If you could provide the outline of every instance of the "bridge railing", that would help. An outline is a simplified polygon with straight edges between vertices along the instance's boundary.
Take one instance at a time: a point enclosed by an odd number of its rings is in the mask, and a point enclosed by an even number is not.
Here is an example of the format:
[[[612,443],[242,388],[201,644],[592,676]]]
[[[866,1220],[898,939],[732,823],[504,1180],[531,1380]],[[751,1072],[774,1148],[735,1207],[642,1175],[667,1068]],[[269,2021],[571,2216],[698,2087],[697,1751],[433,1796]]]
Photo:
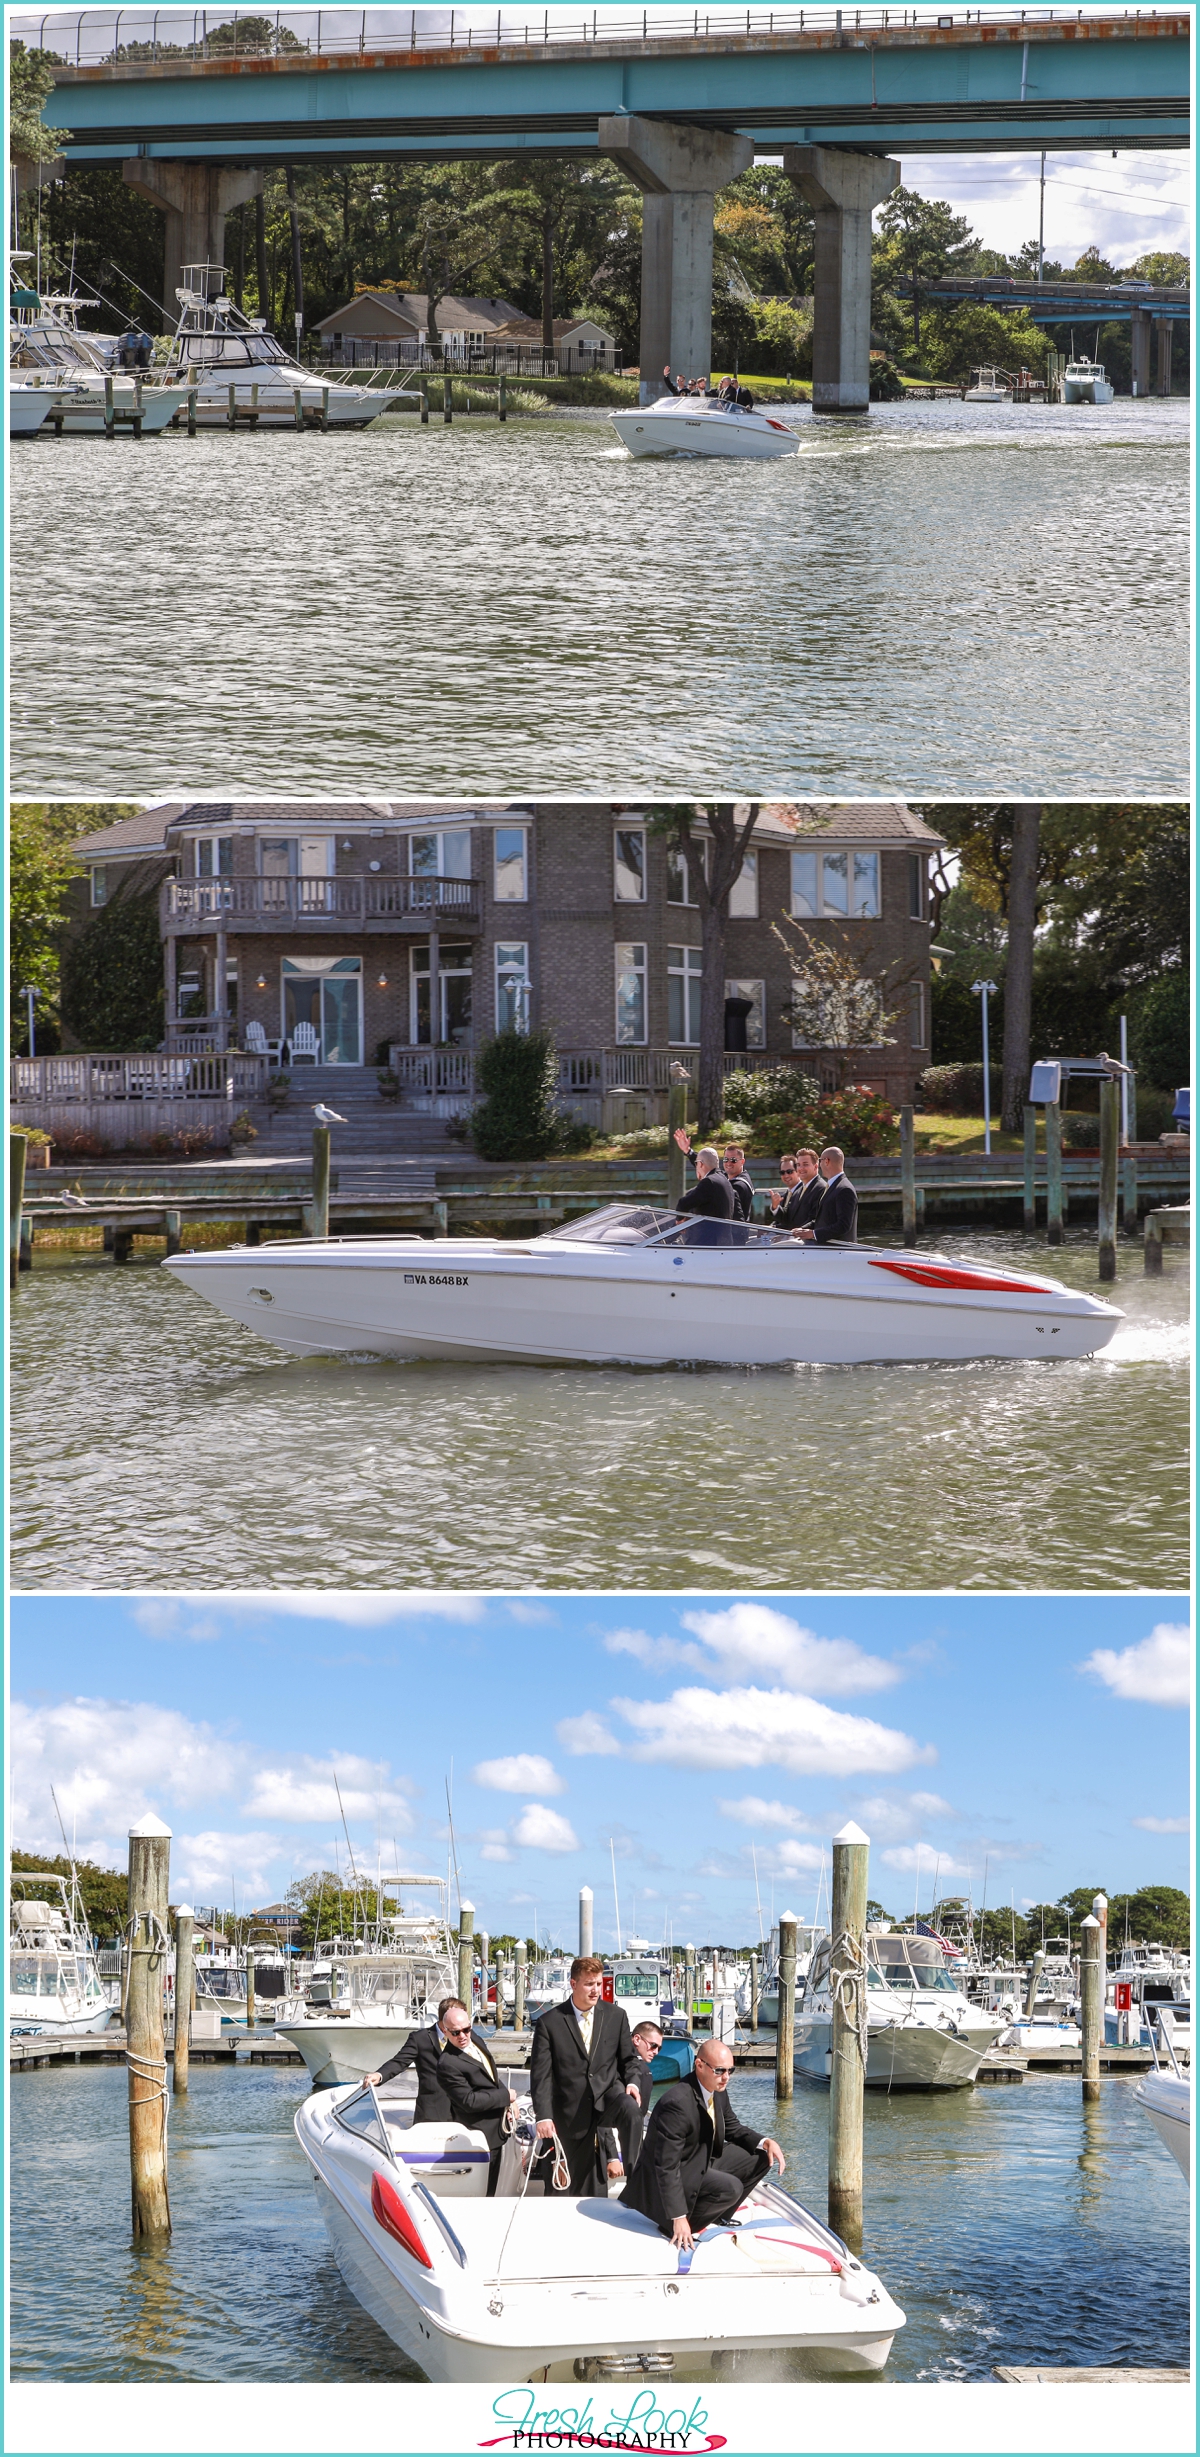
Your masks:
[[[31,47],[47,49],[66,66],[134,65],[169,60],[364,55],[477,49],[528,50],[594,44],[597,48],[640,41],[730,41],[761,35],[925,31],[1000,23],[1019,23],[1024,34],[1040,25],[1069,23],[1078,31],[1082,12],[1070,7],[950,9],[932,19],[928,7],[889,8],[777,7],[756,5],[739,9],[694,8],[690,27],[686,7],[625,13],[598,7],[565,20],[547,9],[292,9],[271,11],[161,8],[85,9],[73,14],[30,12],[10,17],[8,31]],[[1148,9],[1121,12],[1124,24],[1160,14]]]

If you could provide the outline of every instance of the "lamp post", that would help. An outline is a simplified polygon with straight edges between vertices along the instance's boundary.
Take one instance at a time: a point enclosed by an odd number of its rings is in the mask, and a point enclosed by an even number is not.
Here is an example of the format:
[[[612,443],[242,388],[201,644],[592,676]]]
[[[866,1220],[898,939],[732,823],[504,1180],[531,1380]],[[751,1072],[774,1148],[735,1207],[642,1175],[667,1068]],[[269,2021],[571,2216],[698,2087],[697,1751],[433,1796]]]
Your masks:
[[[972,993],[981,997],[982,1037],[984,1092],[984,1148],[986,1156],[991,1154],[990,1095],[989,1028],[988,1000],[990,995],[996,994],[997,985],[991,981],[984,980],[972,983]]]
[[[27,1016],[28,1054],[31,1059],[36,1056],[35,1041],[35,1026],[34,1015],[35,1003],[40,993],[34,986],[26,985],[21,990],[20,994],[26,1002]]]

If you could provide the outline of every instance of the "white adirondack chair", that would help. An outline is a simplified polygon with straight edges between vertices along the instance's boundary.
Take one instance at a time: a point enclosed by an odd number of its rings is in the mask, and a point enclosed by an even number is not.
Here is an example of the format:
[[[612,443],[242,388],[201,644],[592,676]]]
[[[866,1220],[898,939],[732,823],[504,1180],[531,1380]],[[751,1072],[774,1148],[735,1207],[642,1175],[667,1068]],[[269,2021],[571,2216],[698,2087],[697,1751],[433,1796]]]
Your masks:
[[[290,1037],[290,1045],[293,1064],[302,1061],[317,1064],[320,1059],[320,1037],[313,1026],[306,1022],[299,1022]]]
[[[253,1019],[246,1026],[246,1046],[249,1053],[266,1056],[269,1064],[278,1067],[280,1062],[282,1044],[280,1039],[267,1039],[262,1023]]]

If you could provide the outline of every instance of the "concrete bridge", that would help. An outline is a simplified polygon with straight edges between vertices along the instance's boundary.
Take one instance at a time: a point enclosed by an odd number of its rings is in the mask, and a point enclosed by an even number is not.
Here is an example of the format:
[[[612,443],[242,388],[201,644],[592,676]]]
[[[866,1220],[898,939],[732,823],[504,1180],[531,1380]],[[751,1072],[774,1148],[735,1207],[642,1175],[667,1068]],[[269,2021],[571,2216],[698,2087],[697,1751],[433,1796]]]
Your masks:
[[[44,112],[69,161],[121,161],[127,181],[165,211],[168,297],[185,262],[223,262],[225,214],[260,188],[262,166],[408,157],[424,160],[602,153],[617,161],[643,194],[642,399],[657,397],[663,363],[688,374],[710,367],[713,196],[764,152],[778,157],[816,213],[813,410],[861,413],[868,405],[871,214],[901,179],[889,152],[1158,148],[1188,143],[1190,15],[992,11],[796,9],[728,15],[680,6],[653,20],[601,8],[570,23],[453,11],[448,30],[421,42],[412,10],[324,13],[287,13],[301,50],[239,51],[236,19],[171,11],[10,19],[10,31],[57,49],[66,62]]]

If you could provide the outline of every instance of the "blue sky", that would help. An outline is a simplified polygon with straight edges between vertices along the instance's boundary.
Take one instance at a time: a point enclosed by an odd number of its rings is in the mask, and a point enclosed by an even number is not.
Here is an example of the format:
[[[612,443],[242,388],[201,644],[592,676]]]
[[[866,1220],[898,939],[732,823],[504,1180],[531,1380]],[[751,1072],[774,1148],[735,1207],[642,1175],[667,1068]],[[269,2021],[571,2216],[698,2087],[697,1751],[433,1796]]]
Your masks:
[[[752,1940],[756,1855],[763,1908],[813,1914],[822,1850],[849,1814],[872,1837],[871,1892],[897,1913],[952,1883],[979,1896],[988,1857],[988,1902],[1045,1900],[1074,1885],[1189,1884],[1189,1655],[1182,1598],[544,1597],[526,1599],[270,1593],[256,1598],[17,1598],[12,1605],[12,1834],[27,1849],[56,1848],[51,1783],[81,1853],[123,1866],[127,1826],[149,1806],[173,1828],[172,1898],[248,1905],[274,1898],[295,1875],[344,1855],[333,1778],[338,1780],[362,1865],[446,1869],[445,1779],[451,1775],[461,1883],[483,1927],[572,1938],[580,1884],[594,1887],[598,1944],[616,1942],[609,1844],[613,1840],[623,1928],[658,1938]]]

